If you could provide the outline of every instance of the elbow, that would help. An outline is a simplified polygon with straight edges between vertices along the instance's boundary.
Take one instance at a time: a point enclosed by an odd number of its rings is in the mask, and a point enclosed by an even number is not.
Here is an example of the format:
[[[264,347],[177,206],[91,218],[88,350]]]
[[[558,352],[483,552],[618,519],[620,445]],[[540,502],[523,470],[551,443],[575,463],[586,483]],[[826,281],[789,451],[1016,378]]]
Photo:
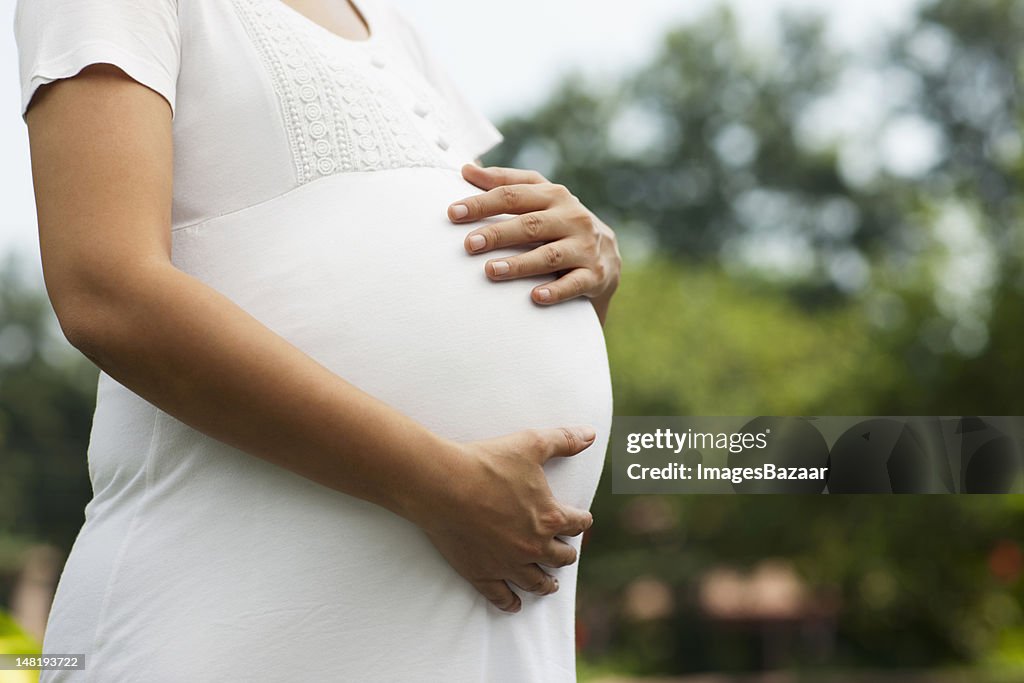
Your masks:
[[[95,357],[104,342],[104,327],[101,321],[105,317],[96,301],[91,297],[79,294],[72,296],[50,297],[62,333],[69,344],[91,359]]]
[[[80,263],[61,268],[44,268],[44,277],[49,298],[63,335],[70,344],[103,369],[113,357],[136,349],[145,344],[144,338],[158,325],[162,316],[157,306],[167,303],[154,301],[154,294],[174,288],[177,282],[168,280],[168,273],[181,274],[168,263],[150,260],[138,262],[129,266],[112,267],[108,264],[89,267]]]
[[[147,267],[105,275],[80,274],[55,281],[53,287],[48,286],[48,294],[63,335],[72,346],[103,368],[110,358],[124,349],[135,349],[144,342],[139,338],[147,329],[151,320],[150,295],[165,285],[154,278],[162,277],[162,271]]]
[[[124,288],[117,288],[109,279],[88,274],[64,272],[60,278],[52,278],[47,281],[47,292],[62,333],[69,344],[95,362],[98,355],[102,356],[114,341],[114,337],[123,326],[120,322],[126,312]]]
[[[83,258],[73,261],[66,257],[60,259],[43,253],[43,270],[46,292],[63,336],[74,347],[87,355],[104,342],[124,288],[116,286],[118,280],[124,281],[124,277],[106,261],[97,262]]]

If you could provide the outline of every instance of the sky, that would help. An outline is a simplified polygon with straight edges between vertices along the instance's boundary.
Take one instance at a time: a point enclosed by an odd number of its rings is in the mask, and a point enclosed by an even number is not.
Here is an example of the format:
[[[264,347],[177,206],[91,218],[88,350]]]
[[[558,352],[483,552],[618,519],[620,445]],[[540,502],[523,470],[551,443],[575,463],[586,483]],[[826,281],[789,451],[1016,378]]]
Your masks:
[[[629,3],[599,3],[592,0],[518,0],[514,3],[444,0],[390,0],[414,21],[459,88],[492,120],[529,109],[542,101],[562,72],[578,69],[591,78],[611,77],[640,64],[655,53],[667,28],[696,19],[719,0],[633,0]],[[26,129],[19,112],[20,90],[13,27],[14,0],[0,0],[0,184],[3,207],[0,211],[0,258],[13,251],[22,254],[27,277],[41,279]],[[753,44],[770,44],[773,37],[772,18],[782,7],[818,11],[828,16],[830,39],[838,46],[852,46],[876,40],[887,31],[901,26],[911,17],[916,0],[863,0],[840,3],[829,0],[724,0],[736,8],[745,37]]]

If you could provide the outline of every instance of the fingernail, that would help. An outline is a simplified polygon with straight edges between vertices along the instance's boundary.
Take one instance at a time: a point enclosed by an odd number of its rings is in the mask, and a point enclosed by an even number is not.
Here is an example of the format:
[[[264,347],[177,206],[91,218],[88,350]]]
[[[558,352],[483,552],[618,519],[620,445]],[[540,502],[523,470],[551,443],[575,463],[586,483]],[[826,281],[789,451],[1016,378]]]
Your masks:
[[[509,263],[502,261],[499,261],[492,263],[492,270],[494,274],[500,276],[505,274],[509,272],[510,268]]]
[[[468,215],[469,210],[467,206],[462,204],[455,204],[450,207],[450,211],[452,218],[456,220],[461,219]]]
[[[541,301],[545,301],[549,300],[551,296],[551,291],[547,288],[542,288],[537,291],[538,297]]]
[[[579,436],[585,441],[589,441],[593,440],[596,436],[595,431],[590,427],[582,427],[578,429]]]
[[[559,584],[557,579],[553,579],[553,588],[552,593],[557,592],[559,588]]]
[[[477,251],[485,247],[486,242],[485,238],[481,235],[474,235],[469,238],[469,242],[470,246],[473,251]]]

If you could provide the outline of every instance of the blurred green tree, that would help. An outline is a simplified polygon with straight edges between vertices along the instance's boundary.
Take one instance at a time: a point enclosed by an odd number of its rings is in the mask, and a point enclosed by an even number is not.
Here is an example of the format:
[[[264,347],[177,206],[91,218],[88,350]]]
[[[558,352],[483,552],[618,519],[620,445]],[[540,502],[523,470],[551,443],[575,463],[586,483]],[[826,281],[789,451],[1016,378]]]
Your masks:
[[[0,471],[0,541],[0,568],[9,569],[25,542],[42,540],[68,550],[84,520],[83,510],[91,495],[85,453],[95,401],[96,368],[64,341],[45,293],[30,284],[13,256],[8,257],[0,272]]]

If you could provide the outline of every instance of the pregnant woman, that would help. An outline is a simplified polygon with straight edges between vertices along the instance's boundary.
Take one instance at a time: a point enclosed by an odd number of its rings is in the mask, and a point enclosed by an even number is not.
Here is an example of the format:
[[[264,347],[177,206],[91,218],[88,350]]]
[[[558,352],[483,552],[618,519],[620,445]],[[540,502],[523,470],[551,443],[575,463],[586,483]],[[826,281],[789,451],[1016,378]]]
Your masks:
[[[17,5],[16,27],[47,291],[66,337],[101,369],[87,460],[94,494],[57,589],[44,641],[45,654],[84,654],[84,669],[43,672],[44,682],[345,681],[574,681],[574,608],[578,551],[607,445],[613,402],[602,325],[620,270],[614,234],[565,189],[530,171],[480,167],[470,162],[502,140],[497,130],[455,90],[408,21],[381,0],[24,0]]]

